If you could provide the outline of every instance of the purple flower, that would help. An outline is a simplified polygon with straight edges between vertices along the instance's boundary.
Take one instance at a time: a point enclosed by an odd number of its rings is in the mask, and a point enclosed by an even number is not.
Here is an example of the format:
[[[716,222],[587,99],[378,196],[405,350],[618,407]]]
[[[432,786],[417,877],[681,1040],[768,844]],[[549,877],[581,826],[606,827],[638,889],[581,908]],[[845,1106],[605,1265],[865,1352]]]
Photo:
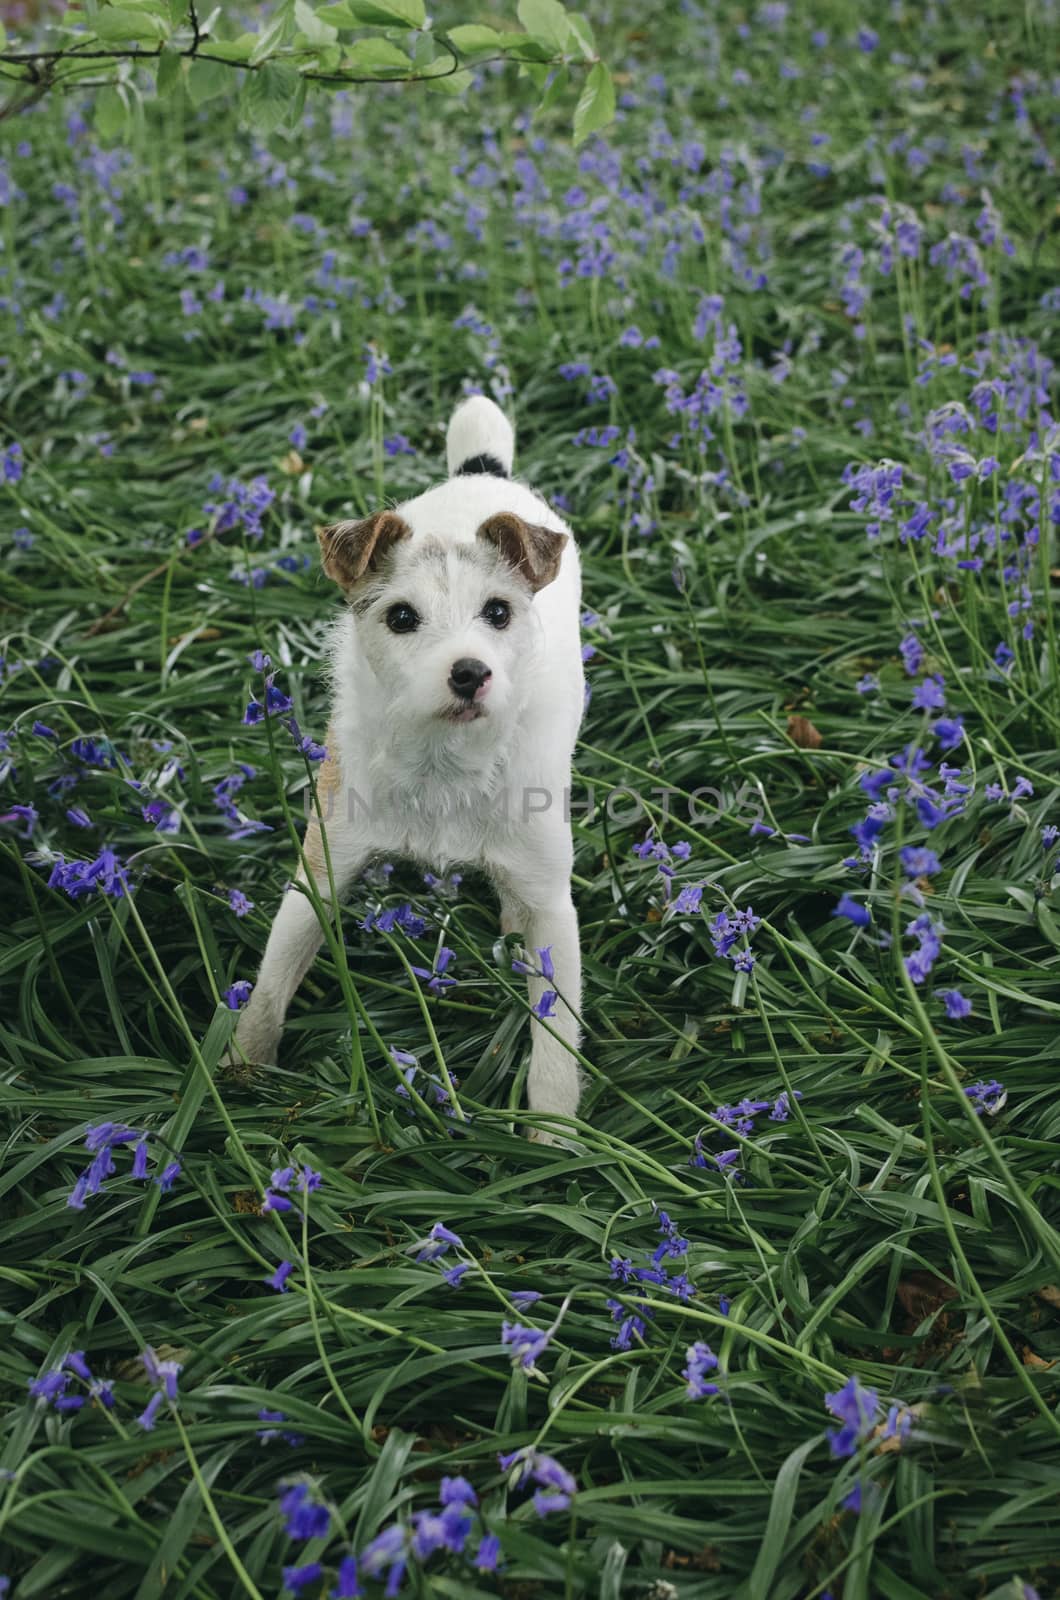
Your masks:
[[[526,1370],[533,1370],[537,1360],[549,1344],[551,1336],[549,1332],[535,1329],[505,1320],[502,1324],[501,1335],[501,1342],[511,1347],[512,1365],[520,1365]]]
[[[253,986],[248,980],[236,980],[224,993],[224,1000],[229,1009],[235,1011],[241,1009],[249,1000]]]
[[[970,1099],[977,1114],[994,1115],[1002,1109],[1007,1100],[1007,1090],[997,1079],[979,1082],[965,1087],[963,1092]]]
[[[902,869],[906,876],[911,878],[933,876],[942,870],[935,852],[925,847],[904,846],[899,852]]]
[[[15,804],[5,813],[0,815],[0,823],[22,821],[25,826],[18,831],[20,837],[29,838],[39,819],[39,814],[34,806],[30,804]]]
[[[2,471],[4,481],[11,483],[16,483],[20,481],[23,475],[23,453],[21,445],[16,442],[10,445],[5,452],[0,467]]]
[[[500,1555],[500,1538],[495,1534],[488,1534],[482,1538],[477,1551],[473,1559],[473,1564],[479,1572],[491,1572],[496,1570]]]
[[[453,1266],[441,1269],[442,1277],[450,1288],[458,1288],[463,1277],[470,1269],[470,1263],[458,1263]]]
[[[833,1458],[844,1458],[854,1455],[860,1441],[869,1434],[874,1426],[878,1408],[878,1391],[863,1388],[856,1377],[851,1377],[841,1389],[824,1397],[826,1408],[843,1424],[838,1430],[829,1430],[826,1435]]]
[[[916,676],[923,660],[924,652],[923,646],[918,638],[914,633],[910,633],[902,641],[899,647],[906,673],[910,676]]]
[[[228,904],[237,917],[241,918],[246,916],[256,903],[251,900],[239,889],[231,889],[228,894]]]
[[[843,917],[849,920],[858,927],[865,927],[869,925],[871,920],[871,913],[868,907],[864,906],[853,900],[851,896],[844,894],[832,912],[832,917]]]
[[[932,732],[938,739],[943,750],[947,752],[953,749],[962,742],[964,735],[963,718],[958,716],[954,718],[939,718],[932,726]]]
[[[925,678],[915,689],[911,703],[912,709],[933,710],[945,709],[944,681],[941,675],[936,674]]]
[[[280,1513],[286,1518],[285,1533],[292,1540],[306,1541],[315,1538],[326,1538],[330,1527],[330,1514],[326,1506],[312,1500],[308,1484],[303,1483],[289,1485],[280,1484]]]
[[[536,1490],[533,1499],[533,1509],[540,1518],[567,1509],[570,1504],[570,1496],[564,1493],[548,1493],[542,1490]]]
[[[450,1246],[463,1249],[463,1242],[461,1238],[439,1222],[434,1224],[427,1239],[420,1247],[415,1259],[419,1262],[431,1262],[444,1255]]]
[[[80,861],[67,862],[62,855],[55,857],[47,883],[49,887],[62,889],[71,899],[78,899],[93,893],[100,893],[117,899],[126,896],[129,890],[125,869],[113,850],[105,844],[96,859],[90,862]]]
[[[322,1565],[318,1560],[299,1566],[283,1566],[283,1579],[285,1588],[294,1593],[298,1593],[304,1588],[320,1579],[324,1570]]]
[[[287,1286],[287,1281],[293,1270],[293,1264],[288,1261],[282,1261],[272,1275],[263,1280],[271,1288],[278,1292],[286,1292]]]
[[[937,990],[937,998],[943,1001],[947,1017],[953,1020],[960,1020],[971,1014],[972,1004],[958,989]]]
[[[533,1015],[542,1021],[555,1015],[555,1006],[557,998],[557,992],[551,989],[546,989],[540,998],[532,1008]]]
[[[171,1189],[173,1184],[180,1175],[182,1168],[180,1162],[174,1161],[165,1166],[161,1173],[155,1176],[154,1181],[158,1186],[162,1193],[168,1193]],[[133,1176],[137,1175],[134,1169]]]
[[[336,1587],[330,1591],[331,1600],[361,1600],[365,1592],[359,1581],[357,1558],[349,1554],[341,1561],[338,1570]]]
[[[682,1373],[687,1385],[686,1393],[689,1399],[699,1399],[716,1395],[719,1391],[719,1385],[707,1379],[707,1374],[715,1371],[718,1367],[718,1359],[706,1343],[696,1342],[686,1350],[686,1366]]]

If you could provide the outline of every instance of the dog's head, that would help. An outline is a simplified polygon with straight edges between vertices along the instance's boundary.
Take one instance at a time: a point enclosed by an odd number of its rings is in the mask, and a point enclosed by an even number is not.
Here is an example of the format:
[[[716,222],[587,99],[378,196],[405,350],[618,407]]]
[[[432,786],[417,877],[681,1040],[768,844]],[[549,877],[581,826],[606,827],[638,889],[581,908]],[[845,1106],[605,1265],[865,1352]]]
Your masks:
[[[413,532],[398,512],[381,511],[365,520],[335,524],[318,532],[325,572],[344,589],[356,620],[359,642],[395,720],[455,731],[465,725],[505,722],[517,714],[531,687],[536,638],[533,596],[556,577],[567,536],[503,511],[483,520],[473,540],[445,541]]]

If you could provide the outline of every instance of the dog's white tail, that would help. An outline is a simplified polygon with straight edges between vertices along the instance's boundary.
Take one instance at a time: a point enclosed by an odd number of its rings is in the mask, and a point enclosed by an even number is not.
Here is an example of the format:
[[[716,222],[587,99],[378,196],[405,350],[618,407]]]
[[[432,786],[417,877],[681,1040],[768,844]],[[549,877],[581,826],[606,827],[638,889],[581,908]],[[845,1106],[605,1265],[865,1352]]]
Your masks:
[[[514,429],[498,406],[485,396],[471,396],[460,404],[453,413],[447,429],[447,464],[450,477],[463,474],[486,473],[508,478],[511,474],[514,456]]]

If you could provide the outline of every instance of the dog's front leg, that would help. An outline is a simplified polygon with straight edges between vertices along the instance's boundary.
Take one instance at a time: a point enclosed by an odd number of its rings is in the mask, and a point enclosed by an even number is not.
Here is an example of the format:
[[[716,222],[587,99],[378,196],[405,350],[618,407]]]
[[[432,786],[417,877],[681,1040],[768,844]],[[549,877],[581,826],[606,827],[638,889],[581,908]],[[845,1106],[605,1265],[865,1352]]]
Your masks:
[[[580,1041],[581,963],[577,916],[566,881],[553,886],[554,893],[543,894],[536,872],[532,881],[521,883],[507,875],[499,879],[502,931],[521,933],[525,942],[527,963],[535,969],[527,978],[531,1005],[539,1009],[550,990],[556,998],[541,1009],[544,1020],[531,1022],[532,1051],[528,1077],[528,1105],[532,1111],[573,1117],[577,1111],[581,1085],[578,1065],[574,1053]],[[539,950],[548,950],[554,977],[542,977]],[[540,1142],[552,1143],[553,1134],[537,1129],[531,1137]]]
[[[326,820],[327,857],[318,815],[311,816],[304,842],[304,861],[294,882],[287,890],[271,927],[257,980],[248,1003],[238,1020],[232,1053],[234,1059],[257,1064],[275,1064],[284,1021],[289,1004],[312,963],[325,934],[313,901],[304,888],[310,874],[323,904],[320,914],[333,917],[332,884],[337,897],[368,860],[369,853],[345,814],[341,815],[335,803],[341,788],[337,763],[325,761],[318,782],[318,796],[326,818],[329,810],[336,813]]]

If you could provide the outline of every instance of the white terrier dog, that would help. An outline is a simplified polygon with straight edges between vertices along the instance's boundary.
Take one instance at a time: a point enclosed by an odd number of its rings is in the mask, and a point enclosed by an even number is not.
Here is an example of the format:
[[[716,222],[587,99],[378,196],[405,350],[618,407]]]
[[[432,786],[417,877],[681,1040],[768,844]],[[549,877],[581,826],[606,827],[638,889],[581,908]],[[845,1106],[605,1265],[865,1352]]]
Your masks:
[[[345,592],[347,607],[335,630],[332,655],[333,709],[318,786],[334,889],[338,893],[375,858],[400,854],[436,870],[463,863],[484,869],[498,891],[502,931],[521,933],[535,971],[527,980],[533,1006],[552,988],[557,995],[548,1028],[533,1019],[527,1101],[534,1113],[576,1114],[580,1079],[572,1049],[579,1040],[580,954],[576,914],[571,900],[570,761],[583,709],[584,690],[579,631],[580,567],[574,540],[558,515],[531,489],[511,480],[514,431],[493,401],[474,396],[457,407],[446,432],[449,481],[393,509],[319,532],[324,570]],[[300,869],[273,922],[255,989],[237,1024],[236,1046],[249,1062],[274,1063],[287,1007],[324,937]],[[304,859],[325,903],[332,892],[318,817],[312,817],[305,838]],[[542,962],[533,952],[550,947],[552,968]]]

